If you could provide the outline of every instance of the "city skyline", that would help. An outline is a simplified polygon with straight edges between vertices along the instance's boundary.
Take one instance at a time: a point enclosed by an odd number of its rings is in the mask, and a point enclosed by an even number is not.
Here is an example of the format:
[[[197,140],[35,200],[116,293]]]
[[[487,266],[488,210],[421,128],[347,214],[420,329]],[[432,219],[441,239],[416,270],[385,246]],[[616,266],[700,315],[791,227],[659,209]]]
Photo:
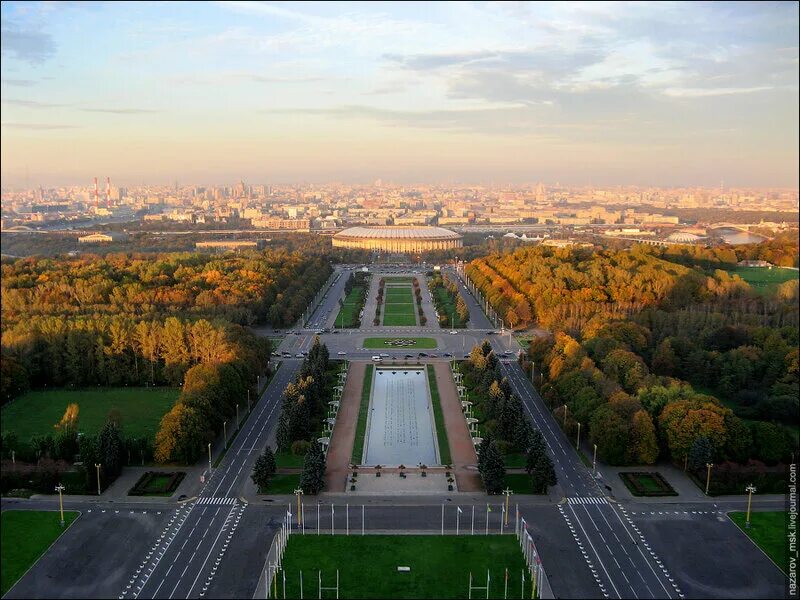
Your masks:
[[[85,185],[96,175],[125,185],[228,181],[364,183],[378,178],[397,183],[522,184],[540,181],[572,185],[705,186],[796,188],[798,175],[798,8],[796,3],[635,4],[597,3],[408,4],[215,2],[192,4],[69,4],[9,2],[2,5],[2,186]]]

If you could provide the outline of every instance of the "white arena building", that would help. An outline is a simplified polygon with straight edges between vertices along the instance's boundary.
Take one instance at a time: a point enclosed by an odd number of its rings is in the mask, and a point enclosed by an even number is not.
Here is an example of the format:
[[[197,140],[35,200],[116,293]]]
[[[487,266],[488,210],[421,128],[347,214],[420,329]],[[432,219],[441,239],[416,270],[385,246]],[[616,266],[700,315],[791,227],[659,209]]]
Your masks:
[[[333,236],[333,246],[337,247],[376,250],[391,252],[410,253],[457,248],[462,247],[463,240],[462,236],[452,231],[443,228],[427,226],[390,226],[384,227],[360,226],[343,230]]]

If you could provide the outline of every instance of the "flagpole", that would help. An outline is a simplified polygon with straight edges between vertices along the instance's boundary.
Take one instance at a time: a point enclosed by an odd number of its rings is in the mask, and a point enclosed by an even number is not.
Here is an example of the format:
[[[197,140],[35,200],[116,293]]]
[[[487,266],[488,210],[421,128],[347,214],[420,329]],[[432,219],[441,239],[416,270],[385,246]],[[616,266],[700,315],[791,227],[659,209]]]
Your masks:
[[[475,513],[475,507],[473,504],[472,508],[471,527],[471,535],[474,535],[474,531]]]

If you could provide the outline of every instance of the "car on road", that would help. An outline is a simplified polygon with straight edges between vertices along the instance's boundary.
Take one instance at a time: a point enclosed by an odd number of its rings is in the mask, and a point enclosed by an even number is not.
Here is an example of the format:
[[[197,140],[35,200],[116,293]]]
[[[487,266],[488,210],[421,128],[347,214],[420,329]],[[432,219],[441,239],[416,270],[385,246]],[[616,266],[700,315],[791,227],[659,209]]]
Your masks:
[[[388,358],[391,356],[387,353],[382,353],[381,352],[380,357],[384,358]]]
[[[419,352],[421,353],[418,353],[418,357],[426,357],[428,356],[427,353],[423,352]]]
[[[454,356],[450,353],[445,353],[444,352],[443,357],[452,357]]]
[[[507,355],[512,355],[513,353],[513,351],[511,350],[507,350],[503,353]]]
[[[287,351],[283,351],[282,354],[283,357],[291,357],[291,353]]]
[[[346,356],[347,353],[343,351],[339,351],[338,353],[337,351],[337,355],[342,356]]]
[[[428,357],[433,358],[437,358],[437,354],[433,353],[430,353],[428,356]]]
[[[404,358],[413,358],[413,355],[411,354],[406,354],[405,353]]]
[[[372,361],[379,362],[383,361],[381,357],[376,355],[377,356],[372,356]]]
[[[457,335],[458,333],[459,332],[455,330],[452,330],[448,333],[451,335]]]

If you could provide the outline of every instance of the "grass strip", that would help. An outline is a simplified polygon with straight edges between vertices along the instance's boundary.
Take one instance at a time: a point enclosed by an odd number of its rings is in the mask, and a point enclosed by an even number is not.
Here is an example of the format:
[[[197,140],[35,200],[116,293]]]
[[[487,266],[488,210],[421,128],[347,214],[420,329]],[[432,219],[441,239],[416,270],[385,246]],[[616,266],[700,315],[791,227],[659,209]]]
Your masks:
[[[728,516],[784,573],[788,574],[787,529],[786,512],[782,511],[769,511],[765,512],[751,512],[751,525],[749,529],[745,527],[746,513],[742,512],[729,512]]]
[[[1,530],[0,551],[0,595],[4,595],[31,567],[78,517],[78,512],[64,512],[65,528],[60,526],[60,516],[58,511],[31,511],[3,510],[0,519]]]
[[[447,435],[438,387],[436,380],[434,366],[429,364],[427,369],[434,415],[438,443],[441,463],[445,465],[452,464],[452,460]]]
[[[361,464],[362,460],[366,429],[369,411],[369,404],[374,366],[370,364],[366,366],[362,388],[362,392],[353,447],[351,458],[351,463],[356,464]]]

